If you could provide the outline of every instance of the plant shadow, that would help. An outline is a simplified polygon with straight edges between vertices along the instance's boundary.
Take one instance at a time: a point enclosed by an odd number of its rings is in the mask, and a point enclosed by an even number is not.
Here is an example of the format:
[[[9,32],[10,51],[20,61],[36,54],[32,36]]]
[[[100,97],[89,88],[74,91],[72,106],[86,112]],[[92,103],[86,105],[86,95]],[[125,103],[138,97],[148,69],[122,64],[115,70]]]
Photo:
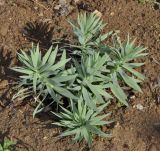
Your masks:
[[[5,51],[3,48],[0,48],[0,66],[1,64],[0,69],[0,80],[8,80],[9,81],[15,77],[14,74],[15,74],[11,69],[10,71],[9,67],[11,64],[13,58],[11,54],[11,52],[9,52],[5,53]],[[5,54],[5,57],[4,55]]]
[[[4,50],[4,48],[0,48],[0,107],[2,107],[2,109],[8,105],[11,101],[9,97],[10,93],[9,94],[10,88],[10,86],[9,85],[13,83],[13,79],[15,79],[17,75],[16,73],[9,68],[12,63],[13,59],[12,55],[10,51],[9,52]]]
[[[10,133],[8,131],[3,133],[1,131],[0,134],[0,144],[3,144],[5,137]]]
[[[51,27],[50,23],[46,22],[40,22],[36,21],[34,22],[30,22],[26,23],[26,24],[22,29],[22,31],[21,31],[24,36],[30,41],[32,41],[32,42],[37,44],[38,42],[40,45],[40,46],[48,49],[52,44],[53,34],[54,29],[55,28]]]
[[[0,132],[0,145],[4,146],[3,145],[5,142],[5,144],[8,143],[4,140],[6,140],[6,138],[13,142],[13,144],[12,144],[8,147],[12,150],[15,150],[16,148],[17,141],[16,143],[12,138],[11,140],[8,136],[9,134],[9,130],[5,132],[4,133]],[[3,150],[5,150],[9,151],[8,150],[7,148],[5,149]]]
[[[153,7],[155,10],[160,10],[160,0],[155,0]]]
[[[24,149],[28,151],[37,151],[34,149],[35,148],[30,145],[26,143],[20,139],[16,138],[17,140],[17,144],[16,142],[17,147],[15,148],[19,149],[20,149],[20,148],[24,150]]]

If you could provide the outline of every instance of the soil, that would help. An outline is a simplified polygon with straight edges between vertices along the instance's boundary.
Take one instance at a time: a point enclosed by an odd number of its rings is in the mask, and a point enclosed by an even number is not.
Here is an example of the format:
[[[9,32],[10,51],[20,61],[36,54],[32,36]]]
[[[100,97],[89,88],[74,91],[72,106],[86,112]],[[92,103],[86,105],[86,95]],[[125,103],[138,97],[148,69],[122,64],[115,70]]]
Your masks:
[[[135,93],[129,100],[130,104],[130,108],[119,108],[111,107],[113,111],[113,115],[115,122],[111,127],[103,127],[104,132],[110,130],[113,136],[111,139],[95,138],[93,146],[90,150],[93,151],[160,151],[160,84],[157,83],[160,81],[160,10],[156,7],[150,4],[141,4],[136,0],[84,0],[86,1],[81,0],[74,2],[74,0],[67,0],[64,5],[65,1],[47,0],[39,1],[41,0],[0,0],[0,118],[0,139],[2,140],[4,136],[15,139],[17,141],[16,150],[23,151],[85,151],[89,150],[84,142],[77,144],[71,144],[71,138],[67,137],[62,139],[58,139],[57,136],[62,129],[55,127],[51,124],[54,120],[53,116],[47,113],[45,113],[33,119],[32,115],[33,109],[27,99],[23,103],[11,101],[12,94],[11,85],[17,78],[17,75],[8,68],[17,64],[16,52],[20,49],[31,47],[31,41],[40,42],[40,44],[44,50],[48,47],[55,38],[66,38],[73,39],[70,37],[71,29],[67,21],[69,19],[75,19],[79,11],[84,11],[91,12],[95,10],[100,11],[105,22],[108,22],[105,31],[118,30],[122,39],[126,38],[128,33],[132,37],[137,39],[137,44],[141,44],[148,47],[148,56],[140,60],[145,62],[145,64],[140,70],[146,77],[145,81],[142,85],[143,94]],[[41,27],[46,24],[45,28]]]

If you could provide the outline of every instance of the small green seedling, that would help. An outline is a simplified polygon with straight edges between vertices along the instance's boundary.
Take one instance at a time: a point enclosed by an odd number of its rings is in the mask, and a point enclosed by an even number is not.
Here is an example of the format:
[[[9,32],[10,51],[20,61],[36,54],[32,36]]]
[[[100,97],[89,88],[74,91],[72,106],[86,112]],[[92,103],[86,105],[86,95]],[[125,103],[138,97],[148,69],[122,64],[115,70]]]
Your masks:
[[[71,100],[71,111],[66,109],[62,107],[63,111],[64,112],[58,113],[54,113],[56,116],[60,118],[60,121],[56,123],[53,123],[53,124],[67,128],[67,130],[63,132],[60,136],[61,137],[72,135],[75,135],[74,139],[73,137],[73,142],[79,142],[83,139],[85,139],[89,146],[91,148],[93,136],[96,135],[104,137],[111,137],[111,135],[109,134],[107,134],[101,131],[100,126],[107,125],[113,122],[114,121],[108,121],[102,120],[105,118],[110,115],[110,113],[102,115],[99,115],[104,108],[108,105],[108,103],[98,107],[97,110],[98,111],[95,111],[87,107],[87,106],[82,99],[82,96],[79,101],[78,99],[78,108]]]
[[[10,149],[11,145],[15,145],[16,143],[16,142],[11,140],[7,138],[5,138],[3,144],[0,144],[0,151],[13,151]]]

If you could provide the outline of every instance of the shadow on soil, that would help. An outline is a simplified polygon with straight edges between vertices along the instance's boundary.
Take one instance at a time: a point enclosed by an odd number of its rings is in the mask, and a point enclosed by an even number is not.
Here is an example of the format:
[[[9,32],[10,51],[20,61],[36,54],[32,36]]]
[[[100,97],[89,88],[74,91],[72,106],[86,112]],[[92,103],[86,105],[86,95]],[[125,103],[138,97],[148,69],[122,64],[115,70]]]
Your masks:
[[[13,58],[11,54],[11,52],[9,52],[5,53],[5,50],[2,48],[0,48],[0,66],[1,64],[0,69],[0,107],[4,107],[8,105],[11,102],[9,98],[10,93],[9,95],[10,86],[9,88],[10,82],[11,84],[14,78],[15,80],[16,75],[15,72],[10,69],[9,68],[10,64],[11,65]]]
[[[36,151],[32,146],[24,142],[24,141],[17,138],[17,145],[16,143],[17,147],[16,148],[20,150],[21,149],[25,150],[24,149],[27,151]]]
[[[52,42],[54,28],[50,26],[51,25],[47,22],[40,22],[37,21],[33,22],[29,22],[23,27],[22,32],[22,33],[28,40],[33,42],[37,44],[38,43],[43,47],[48,49],[51,46]]]
[[[1,64],[0,69],[0,80],[9,80],[9,81],[14,77],[16,76],[13,76],[14,71],[13,73],[13,71],[9,69],[9,67],[11,64],[11,62],[13,58],[11,55],[11,52],[6,53],[4,57],[4,52],[5,52],[3,48],[0,48],[0,66]]]
[[[155,112],[153,115],[149,115],[145,117],[142,121],[139,121],[141,125],[139,130],[138,131],[138,137],[141,137],[144,141],[145,139],[145,141],[147,145],[148,143],[147,148],[149,151],[150,149],[153,144],[158,144],[155,146],[159,147],[159,148],[156,149],[160,150],[160,148],[159,143],[160,145],[160,116],[156,115],[155,116]]]

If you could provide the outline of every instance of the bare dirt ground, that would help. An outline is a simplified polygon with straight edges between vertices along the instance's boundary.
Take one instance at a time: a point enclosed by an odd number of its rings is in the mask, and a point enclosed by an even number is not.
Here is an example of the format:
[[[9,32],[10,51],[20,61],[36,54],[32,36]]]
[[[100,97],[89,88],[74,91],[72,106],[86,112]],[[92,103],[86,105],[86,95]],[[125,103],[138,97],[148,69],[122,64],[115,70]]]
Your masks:
[[[87,0],[76,3],[72,0],[67,0],[67,4],[63,5],[63,1],[50,0],[46,1],[34,0],[0,0],[0,140],[5,136],[16,139],[17,143],[16,149],[20,151],[85,151],[89,150],[84,143],[76,144],[72,144],[70,138],[64,138],[59,141],[56,137],[61,129],[57,128],[50,124],[54,121],[52,116],[46,113],[33,119],[32,114],[33,109],[27,101],[22,104],[11,101],[12,92],[10,83],[17,79],[17,75],[8,68],[17,64],[17,61],[16,53],[19,49],[31,47],[31,41],[39,42],[44,49],[50,46],[52,42],[55,38],[66,38],[73,39],[70,35],[71,29],[67,21],[69,19],[75,19],[79,11],[84,11],[91,12],[95,10],[100,11],[105,22],[107,22],[106,31],[116,30],[120,30],[120,35],[123,39],[127,36],[128,32],[132,38],[137,38],[137,43],[148,47],[148,51],[149,55],[141,60],[145,62],[145,66],[139,70],[146,76],[145,82],[142,85],[143,94],[136,93],[129,100],[130,104],[131,104],[129,108],[120,108],[110,107],[113,111],[113,116],[116,122],[109,128],[103,127],[104,131],[110,129],[113,135],[112,139],[95,138],[94,144],[90,151],[160,151],[160,66],[160,10],[150,5],[139,4],[137,0]],[[49,23],[49,27],[47,26],[42,30],[41,25],[44,25],[45,23]]]

